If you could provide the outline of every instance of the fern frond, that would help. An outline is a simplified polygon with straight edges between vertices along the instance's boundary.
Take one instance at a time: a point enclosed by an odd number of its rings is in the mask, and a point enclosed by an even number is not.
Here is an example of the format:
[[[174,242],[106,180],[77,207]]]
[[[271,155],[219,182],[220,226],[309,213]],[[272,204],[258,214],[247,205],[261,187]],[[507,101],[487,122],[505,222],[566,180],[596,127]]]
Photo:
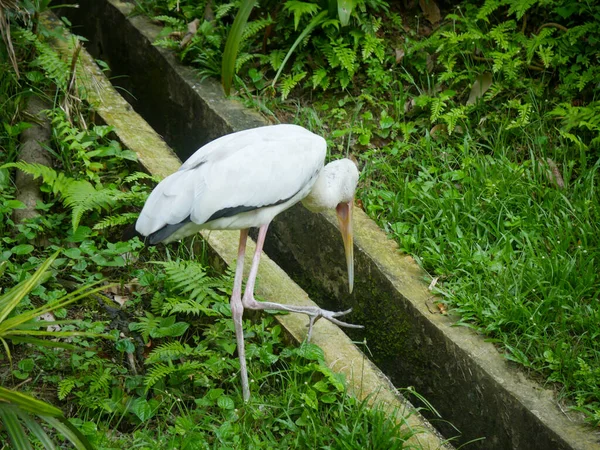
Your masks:
[[[188,344],[184,344],[179,341],[172,341],[158,346],[152,350],[146,359],[145,364],[155,364],[160,362],[169,361],[192,355],[192,348]]]
[[[434,98],[431,103],[431,114],[430,118],[431,122],[435,122],[441,116],[444,111],[446,107],[446,104],[442,98]]]
[[[21,161],[16,161],[18,162],[4,164],[1,168],[16,168],[30,175],[35,179],[41,177],[44,183],[48,184],[52,188],[58,179],[62,174],[57,173],[54,169],[44,165],[35,163],[29,163]],[[51,189],[55,195],[60,189],[55,190]]]
[[[293,88],[306,76],[307,72],[303,71],[303,72],[298,73],[293,76],[287,76],[282,79],[281,86],[281,92],[282,100],[285,100],[290,93]]]
[[[62,90],[66,90],[67,86],[67,78],[70,73],[70,64],[61,59],[60,55],[51,47],[47,44],[39,40],[36,34],[32,33],[30,30],[20,29],[18,33],[20,37],[33,44],[37,52],[37,57],[32,61],[31,66],[40,68]]]
[[[184,21],[181,19],[173,17],[166,15],[160,15],[152,17],[154,21],[158,21],[171,26],[172,27],[178,29],[186,29],[186,25]]]
[[[238,71],[249,61],[260,56],[259,54],[255,53],[249,54],[251,53],[240,53],[237,58],[235,63],[236,71]]]
[[[155,317],[152,313],[146,312],[146,317],[138,318],[139,322],[131,323],[129,325],[129,329],[132,331],[136,331],[140,333],[144,341],[144,342],[148,342],[151,333],[155,328],[159,326],[160,322],[160,318]]]
[[[242,35],[242,42],[247,40],[268,26],[274,23],[269,14],[266,18],[249,22],[247,24]]]
[[[88,211],[95,210],[108,209],[116,204],[116,197],[120,191],[108,188],[98,190],[89,182],[82,180],[74,180],[63,193],[63,202],[67,207],[72,208],[72,224],[73,230],[76,230],[84,213]]]
[[[320,86],[324,91],[329,86],[329,82],[328,71],[324,68],[319,68],[315,70],[311,78],[311,81],[313,85],[313,90]]]
[[[137,181],[146,179],[154,182],[158,184],[161,180],[161,177],[155,175],[151,175],[147,173],[143,172],[134,172],[123,179],[123,182],[129,184]]]
[[[509,20],[498,25],[494,27],[490,30],[489,35],[495,42],[499,47],[505,50],[509,48],[511,44],[510,39],[510,32],[514,30],[516,26],[515,21]]]
[[[150,370],[149,370],[145,377],[144,383],[147,391],[158,382],[164,379],[171,374],[177,372],[177,367],[173,366],[169,366],[165,364],[161,363],[156,365]]]
[[[145,362],[146,364],[150,365],[168,361],[171,361],[183,358],[195,356],[201,356],[207,354],[207,349],[205,345],[201,344],[194,348],[187,344],[182,343],[179,341],[172,341],[161,345],[152,350],[152,351],[148,356]]]
[[[119,215],[113,216],[109,216],[101,220],[94,225],[93,230],[103,230],[105,229],[132,223],[138,218],[139,214],[137,213],[124,213]]]
[[[314,16],[319,10],[319,6],[318,4],[299,1],[293,0],[289,0],[284,3],[283,8],[294,16],[294,29],[297,31],[301,17],[305,15]]]
[[[150,310],[151,310],[153,314],[160,314],[162,309],[162,305],[164,301],[164,297],[161,292],[155,292],[151,300],[150,306]]]
[[[465,105],[461,105],[451,109],[440,117],[447,123],[448,134],[451,135],[454,130],[459,119],[465,119],[467,116],[466,111],[467,107]]]
[[[105,368],[104,370],[93,375],[93,380],[90,384],[90,388],[89,389],[91,393],[100,392],[106,392],[110,385],[112,379],[111,368]]]
[[[205,364],[199,361],[185,361],[175,366],[171,366],[161,363],[155,365],[148,373],[145,378],[144,383],[147,391],[158,382],[165,379],[169,376],[177,373],[186,375],[198,372],[202,369],[205,369]]]
[[[198,316],[200,315],[209,316],[218,316],[217,312],[209,308],[201,301],[190,298],[174,297],[168,297],[163,301],[161,314],[165,315],[181,313]]]
[[[493,12],[499,8],[501,4],[500,0],[486,0],[483,6],[478,10],[477,15],[477,19],[482,19],[489,23],[488,18]]]
[[[218,5],[215,9],[215,17],[217,20],[220,19],[225,16],[236,7],[236,3],[234,2],[230,2],[232,3],[221,4],[223,5]]]
[[[367,60],[373,53],[377,59],[382,63],[385,56],[385,51],[384,40],[375,36],[371,34],[366,34],[362,42],[362,56],[363,60]]]
[[[58,387],[58,393],[57,393],[59,400],[63,400],[68,396],[75,386],[76,385],[76,381],[74,379],[70,378],[64,378],[59,382]]]
[[[535,4],[540,3],[539,0],[519,0],[511,2],[510,1],[511,5],[509,9],[508,14],[516,14],[517,19],[520,20],[527,11]]]
[[[214,291],[221,283],[207,275],[205,267],[196,262],[190,261],[174,261],[170,262],[156,262],[163,266],[170,282],[174,284],[175,290],[182,294],[188,293],[187,296],[195,300],[201,300],[207,296],[211,296],[216,300]]]
[[[346,43],[339,41],[332,48],[340,63],[341,67],[347,70],[350,76],[353,74],[356,68],[356,54],[354,50],[348,47]]]
[[[285,56],[285,52],[282,50],[273,50],[268,56],[271,67],[276,71],[280,68],[283,62]]]

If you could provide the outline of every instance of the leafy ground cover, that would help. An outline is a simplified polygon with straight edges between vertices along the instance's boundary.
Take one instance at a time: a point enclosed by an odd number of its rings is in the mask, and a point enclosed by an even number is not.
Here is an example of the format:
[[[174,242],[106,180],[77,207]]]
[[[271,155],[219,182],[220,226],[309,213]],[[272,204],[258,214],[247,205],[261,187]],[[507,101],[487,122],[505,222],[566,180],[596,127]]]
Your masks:
[[[0,384],[0,440],[17,449],[64,447],[68,439],[79,448],[120,449],[130,447],[146,449],[263,448],[404,448],[415,431],[404,427],[401,415],[395,420],[380,408],[371,408],[347,394],[343,378],[329,370],[317,345],[288,346],[272,316],[244,323],[253,401],[244,404],[239,383],[233,324],[228,303],[232,282],[231,273],[219,274],[206,266],[191,244],[147,249],[137,238],[121,242],[122,225],[132,222],[156,180],[138,171],[135,155],[113,139],[110,127],[91,124],[83,89],[78,88],[76,64],[61,59],[46,42],[61,37],[61,29],[47,30],[37,20],[37,14],[48,2],[1,5],[3,17],[11,19],[10,48],[0,47],[0,153],[0,235]],[[50,167],[17,160],[22,132],[43,122],[26,111],[32,96],[45,99],[51,138],[42,145],[55,160]],[[41,180],[42,197],[37,201],[34,217],[16,222],[14,212],[26,208],[11,178],[18,170]],[[2,21],[0,29],[6,38],[7,29]],[[70,419],[66,422],[58,405]],[[42,321],[32,320],[45,313]]]
[[[598,170],[600,166],[600,100],[597,96],[600,77],[600,7],[595,2],[559,0],[553,2],[505,0],[463,1],[441,11],[433,7],[409,9],[396,2],[366,1],[321,3],[308,1],[260,2],[253,10],[241,37],[234,84],[236,96],[274,121],[297,122],[327,137],[332,159],[352,152],[363,169],[359,195],[363,207],[431,276],[448,309],[459,314],[459,324],[479,331],[495,342],[507,358],[521,365],[531,376],[554,388],[570,407],[583,413],[592,426],[600,425],[600,314]],[[204,77],[221,75],[221,58],[239,3],[153,0],[139,0],[137,9],[166,25],[162,38],[155,44],[173,48]],[[352,5],[348,26],[343,26],[337,6]]]

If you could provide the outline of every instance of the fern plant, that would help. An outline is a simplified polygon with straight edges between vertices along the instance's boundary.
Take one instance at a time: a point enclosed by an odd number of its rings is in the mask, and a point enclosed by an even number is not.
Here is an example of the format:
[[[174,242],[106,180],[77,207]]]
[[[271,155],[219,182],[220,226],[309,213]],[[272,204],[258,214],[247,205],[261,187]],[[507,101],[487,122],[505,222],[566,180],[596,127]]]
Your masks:
[[[148,191],[124,191],[111,187],[105,187],[100,184],[95,186],[87,180],[74,179],[47,166],[19,161],[20,162],[4,164],[1,168],[16,168],[36,178],[42,178],[52,194],[60,196],[65,206],[72,211],[72,226],[73,232],[77,229],[84,214],[93,210],[101,210],[110,211],[120,206],[128,205],[142,206],[148,195]],[[112,216],[103,220],[96,228],[101,229],[111,225],[120,225],[134,220],[136,216],[131,214]]]
[[[152,312],[146,311],[145,316],[130,324],[130,329],[139,333],[144,341],[159,343],[150,353],[145,362],[149,369],[144,382],[147,391],[157,387],[173,386],[199,376],[202,384],[211,384],[206,377],[211,373],[215,377],[224,370],[232,370],[237,361],[221,361],[210,347],[210,341],[223,342],[227,348],[234,347],[233,330],[228,326],[228,332],[212,335],[207,331],[221,326],[219,320],[230,316],[227,296],[223,292],[224,286],[231,284],[231,274],[218,278],[208,277],[205,266],[192,261],[155,262],[161,269],[161,276],[154,279],[153,283],[160,282],[160,288],[156,290],[151,303]],[[205,325],[208,317],[218,321],[208,325],[205,340],[182,338],[189,328],[191,323],[178,320],[182,315],[191,318],[200,318]],[[171,340],[179,336],[180,340]]]
[[[33,45],[37,54],[36,58],[32,62],[32,66],[39,68],[44,72],[46,76],[52,80],[61,91],[67,91],[68,87],[67,83],[71,69],[69,63],[63,60],[51,46],[44,42],[33,31],[26,29],[19,29],[16,35],[22,42],[27,42]]]
[[[381,38],[377,35],[383,20],[374,16],[372,12],[388,12],[387,2],[376,0],[363,0],[356,2],[341,0],[330,2],[327,6],[315,1],[291,1],[262,5],[261,10],[253,10],[254,2],[242,2],[232,25],[229,29],[230,20],[236,12],[235,3],[214,4],[215,16],[213,21],[207,20],[200,25],[190,44],[179,50],[183,58],[188,59],[200,65],[202,76],[221,76],[226,93],[230,90],[235,73],[242,73],[260,61],[262,72],[272,79],[270,88],[266,83],[261,89],[276,89],[284,100],[294,88],[314,86],[324,90],[341,87],[347,88],[359,67],[385,58],[385,47]],[[179,14],[191,21],[195,7],[192,3],[182,2]],[[156,44],[176,49],[177,43],[163,35]],[[164,19],[169,30],[175,25],[181,29],[185,20]],[[267,44],[276,33],[279,43],[277,47]],[[220,72],[216,69],[221,58],[223,64]],[[226,42],[223,30],[228,33]]]

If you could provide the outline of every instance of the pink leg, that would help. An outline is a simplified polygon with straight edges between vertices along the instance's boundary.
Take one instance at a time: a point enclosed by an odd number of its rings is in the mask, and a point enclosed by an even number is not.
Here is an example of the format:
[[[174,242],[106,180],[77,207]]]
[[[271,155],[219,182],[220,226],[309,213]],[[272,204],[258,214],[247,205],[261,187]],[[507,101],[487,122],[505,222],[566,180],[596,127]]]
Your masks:
[[[238,356],[240,363],[240,372],[242,384],[243,396],[244,401],[248,401],[250,397],[249,385],[246,362],[243,329],[242,323],[244,307],[241,300],[243,275],[244,260],[246,243],[248,235],[248,229],[244,229],[240,231],[240,237],[235,275],[234,280],[233,290],[230,302],[233,320],[235,328]]]
[[[362,326],[350,324],[341,321],[335,318],[350,313],[351,309],[339,312],[334,312],[323,310],[319,307],[286,305],[270,302],[259,302],[254,299],[254,287],[263,246],[269,223],[260,227],[254,255],[244,294],[242,301],[243,307],[255,310],[281,310],[290,312],[307,314],[309,317],[307,340],[310,341],[313,324],[322,317],[339,326],[353,328],[362,328]]]

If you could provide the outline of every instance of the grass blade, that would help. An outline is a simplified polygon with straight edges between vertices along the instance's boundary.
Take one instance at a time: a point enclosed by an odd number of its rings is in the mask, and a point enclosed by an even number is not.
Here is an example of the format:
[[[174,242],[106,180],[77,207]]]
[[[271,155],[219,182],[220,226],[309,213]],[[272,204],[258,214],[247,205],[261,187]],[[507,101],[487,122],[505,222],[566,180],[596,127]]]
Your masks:
[[[257,0],[244,0],[241,5],[228,36],[223,54],[222,67],[222,85],[227,96],[229,97],[235,69],[235,63],[243,32],[251,12]]]
[[[56,447],[50,438],[47,434],[37,422],[27,413],[23,411],[18,409],[17,414],[21,420],[25,425],[47,450],[56,450]]]
[[[1,296],[0,297],[0,323],[2,323],[19,302],[34,288],[43,281],[46,276],[46,272],[60,252],[56,252],[42,264],[30,278],[20,283]]]
[[[340,22],[343,27],[349,24],[351,14],[354,8],[354,0],[338,0],[337,5],[338,15]]]
[[[98,283],[99,282],[85,286],[73,292],[68,294],[60,300],[53,302],[30,311],[28,311],[4,321],[0,321],[0,335],[4,335],[6,331],[16,327],[40,316],[47,312],[62,308],[72,303],[115,285],[105,285],[89,290],[90,287]]]
[[[12,444],[14,450],[32,450],[32,447],[26,434],[21,424],[18,419],[15,408],[9,405],[0,404],[0,420],[6,431]]]
[[[40,416],[43,419],[60,433],[64,435],[73,445],[78,450],[95,450],[94,448],[85,436],[72,424],[63,416],[62,417]]]
[[[327,17],[328,13],[327,11],[323,11],[316,16],[315,16],[298,37],[286,55],[277,73],[272,82],[272,87],[274,87],[286,63],[293,53],[296,48],[313,29],[323,22],[324,22]]]
[[[62,416],[63,414],[61,410],[45,402],[36,399],[30,396],[6,388],[0,387],[0,407],[6,406],[3,404],[7,402],[25,411],[37,414],[42,414],[48,416]]]

